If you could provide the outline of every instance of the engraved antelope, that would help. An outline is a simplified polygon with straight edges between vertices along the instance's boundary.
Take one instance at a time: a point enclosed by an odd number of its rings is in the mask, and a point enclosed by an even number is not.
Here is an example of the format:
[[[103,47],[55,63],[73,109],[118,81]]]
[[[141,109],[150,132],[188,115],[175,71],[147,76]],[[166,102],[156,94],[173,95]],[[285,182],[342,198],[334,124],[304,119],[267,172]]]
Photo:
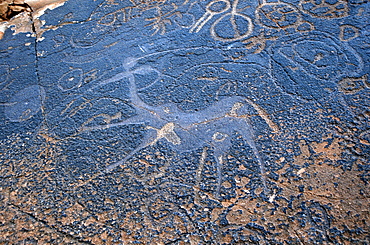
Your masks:
[[[134,74],[145,75],[151,73],[156,73],[158,77],[154,83],[160,78],[161,74],[159,71],[149,66],[142,66],[135,68],[138,59],[131,58],[127,58],[124,63],[125,71],[116,75],[115,76],[96,85],[98,87],[125,79],[129,81],[130,101],[136,111],[136,115],[119,122],[104,125],[92,126],[81,125],[79,133],[89,131],[100,130],[124,125],[139,124],[146,124],[146,135],[140,144],[132,151],[121,160],[106,167],[105,172],[108,172],[126,162],[138,152],[146,147],[155,144],[159,139],[164,139],[171,143],[174,150],[180,153],[198,149],[206,144],[214,148],[214,156],[217,168],[217,188],[214,195],[219,198],[222,181],[222,168],[226,152],[231,146],[231,135],[236,131],[244,138],[250,147],[259,165],[261,180],[264,190],[268,192],[265,176],[265,165],[255,144],[252,127],[248,122],[248,115],[240,113],[246,103],[252,106],[266,122],[275,133],[278,129],[277,125],[270,120],[267,115],[257,104],[246,98],[238,96],[234,96],[217,101],[206,109],[194,112],[185,112],[179,109],[175,103],[169,103],[153,106],[146,103],[139,97]]]

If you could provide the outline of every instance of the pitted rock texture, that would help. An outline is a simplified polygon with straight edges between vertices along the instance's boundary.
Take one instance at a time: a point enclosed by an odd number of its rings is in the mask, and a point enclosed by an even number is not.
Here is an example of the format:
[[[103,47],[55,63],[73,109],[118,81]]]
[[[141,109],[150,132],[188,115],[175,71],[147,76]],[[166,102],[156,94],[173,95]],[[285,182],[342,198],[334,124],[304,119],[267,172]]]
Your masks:
[[[369,36],[370,3],[363,0],[312,1],[308,0],[251,1],[237,0],[190,1],[174,0],[152,1],[100,0],[94,1],[69,0],[57,8],[43,12],[37,18],[40,24],[36,26],[31,11],[31,27],[16,35],[12,29],[5,30],[0,46],[0,244],[369,244],[370,196],[369,190],[370,128]]]

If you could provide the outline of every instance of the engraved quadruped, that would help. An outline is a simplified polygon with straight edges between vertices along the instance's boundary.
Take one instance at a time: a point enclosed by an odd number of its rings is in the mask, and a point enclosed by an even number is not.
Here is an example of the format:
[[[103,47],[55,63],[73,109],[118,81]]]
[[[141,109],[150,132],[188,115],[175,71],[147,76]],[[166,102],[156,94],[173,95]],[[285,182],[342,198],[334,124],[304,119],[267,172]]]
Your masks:
[[[127,125],[134,124],[142,124],[146,125],[145,135],[141,143],[121,160],[106,167],[105,172],[108,172],[124,164],[138,152],[147,147],[156,143],[159,139],[164,139],[171,144],[171,147],[180,153],[197,149],[205,145],[210,145],[214,150],[214,158],[217,164],[218,186],[215,192],[215,196],[219,198],[222,175],[222,167],[225,160],[225,154],[231,146],[231,136],[234,132],[238,132],[249,145],[259,166],[262,185],[265,192],[269,192],[265,174],[265,163],[258,150],[254,137],[253,129],[247,119],[248,115],[243,115],[239,111],[244,105],[251,105],[266,122],[275,133],[279,127],[265,114],[259,106],[250,99],[238,96],[234,96],[222,99],[216,102],[207,108],[197,112],[185,112],[179,109],[175,104],[171,103],[153,106],[146,103],[139,97],[134,74],[146,75],[154,72],[158,76],[154,83],[160,78],[161,74],[159,71],[149,66],[142,66],[136,67],[136,59],[132,58],[127,58],[124,63],[124,67],[125,71],[117,74],[111,78],[101,82],[94,86],[98,87],[126,79],[129,84],[130,103],[136,111],[136,115],[116,123],[108,123],[103,125],[91,126],[84,124],[79,128],[77,134]]]

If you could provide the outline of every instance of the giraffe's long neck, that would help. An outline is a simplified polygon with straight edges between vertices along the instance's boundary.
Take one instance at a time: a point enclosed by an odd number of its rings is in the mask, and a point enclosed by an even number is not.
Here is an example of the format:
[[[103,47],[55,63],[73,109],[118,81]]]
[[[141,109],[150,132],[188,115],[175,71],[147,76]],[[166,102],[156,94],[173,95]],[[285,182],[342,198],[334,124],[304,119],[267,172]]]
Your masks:
[[[141,109],[153,110],[153,108],[144,102],[139,96],[137,91],[135,79],[133,75],[132,74],[129,78],[129,95],[131,102],[132,103],[134,107],[138,107]]]

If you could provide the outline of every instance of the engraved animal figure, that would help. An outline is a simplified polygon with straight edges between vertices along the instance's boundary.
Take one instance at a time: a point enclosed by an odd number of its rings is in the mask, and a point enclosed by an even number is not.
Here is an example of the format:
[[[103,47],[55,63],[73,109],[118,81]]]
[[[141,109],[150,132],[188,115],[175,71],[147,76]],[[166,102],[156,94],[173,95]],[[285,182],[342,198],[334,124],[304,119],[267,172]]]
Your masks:
[[[102,86],[114,82],[124,80],[128,80],[131,104],[136,109],[136,115],[117,123],[111,123],[104,125],[91,126],[83,125],[79,128],[79,133],[89,131],[100,130],[124,125],[139,124],[146,124],[146,134],[140,145],[138,146],[121,160],[106,167],[105,173],[123,164],[141,150],[149,146],[154,144],[159,140],[164,139],[171,143],[173,148],[180,153],[194,150],[200,148],[206,144],[212,146],[214,150],[214,157],[216,161],[218,181],[215,196],[219,198],[222,179],[222,166],[225,160],[225,155],[227,151],[231,146],[231,135],[236,131],[244,138],[250,147],[258,163],[263,187],[266,192],[268,191],[265,175],[265,165],[255,143],[252,128],[248,121],[248,115],[242,114],[244,108],[246,103],[253,107],[274,131],[278,130],[277,125],[272,122],[261,108],[250,100],[246,98],[238,96],[234,96],[220,100],[207,108],[203,110],[194,112],[185,112],[179,109],[174,103],[152,106],[147,104],[139,97],[134,75],[143,75],[156,73],[158,77],[155,82],[160,79],[161,73],[157,70],[149,66],[142,66],[134,68],[138,59],[130,58],[125,61],[124,65],[125,71],[116,75],[109,79],[102,82],[96,86]]]

